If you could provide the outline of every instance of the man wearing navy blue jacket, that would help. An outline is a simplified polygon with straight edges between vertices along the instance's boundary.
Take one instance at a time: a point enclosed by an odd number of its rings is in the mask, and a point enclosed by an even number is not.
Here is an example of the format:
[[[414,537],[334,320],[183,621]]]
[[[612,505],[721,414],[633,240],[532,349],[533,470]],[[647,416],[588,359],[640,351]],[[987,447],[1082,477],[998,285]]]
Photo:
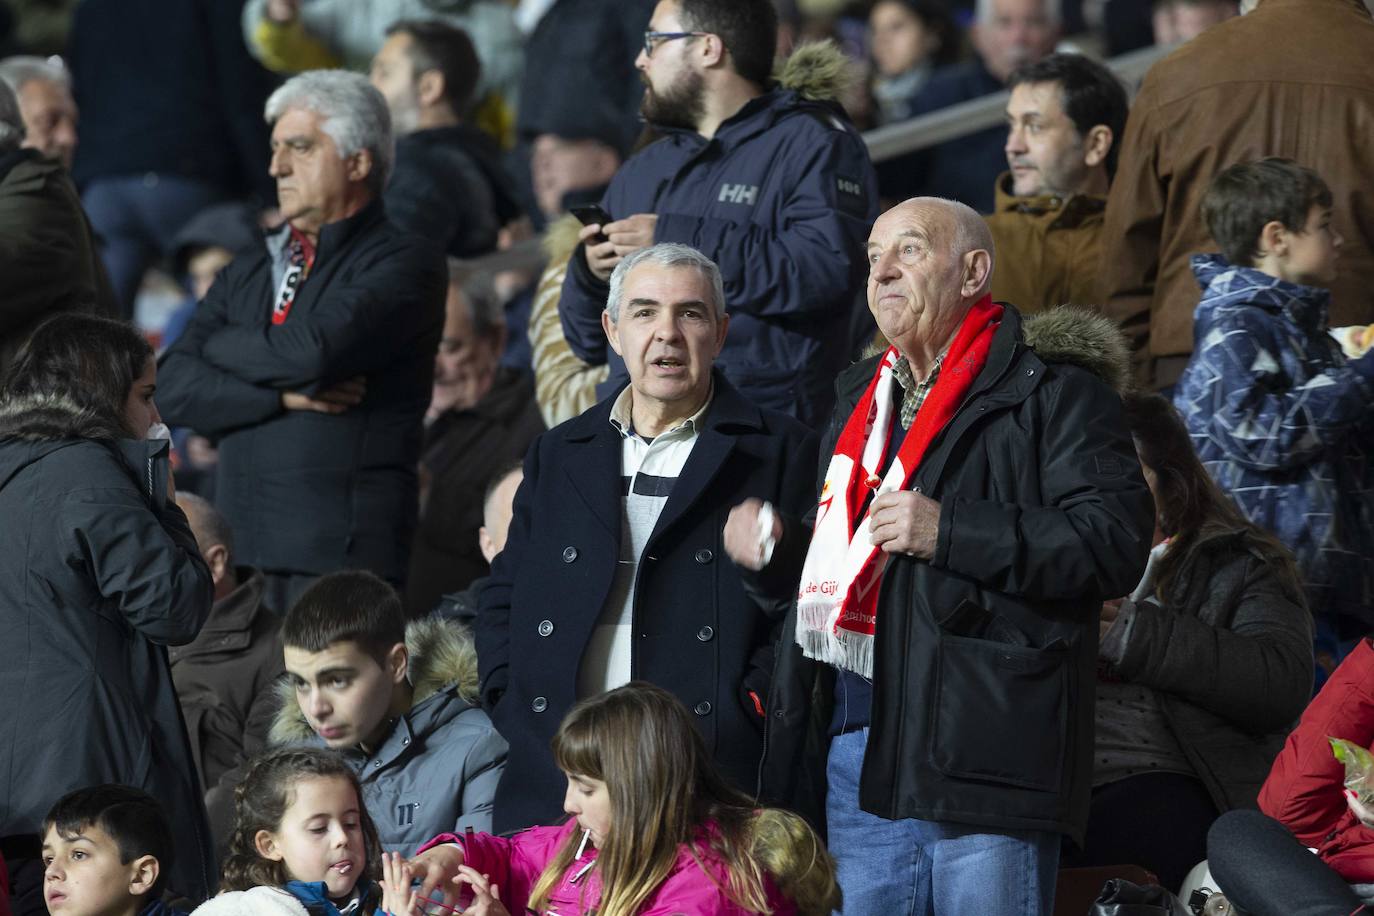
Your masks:
[[[600,322],[610,273],[626,254],[657,242],[681,242],[699,249],[721,267],[733,327],[717,365],[742,394],[760,406],[784,411],[814,427],[829,414],[833,377],[851,357],[856,293],[864,285],[866,228],[877,215],[876,178],[864,144],[833,99],[839,67],[827,50],[811,48],[791,57],[775,85],[771,75],[778,23],[771,0],[662,0],[656,6],[636,65],[646,86],[641,113],[664,136],[628,161],[615,177],[601,204],[614,220],[584,227],[564,285],[559,307],[565,335],[579,359],[612,367],[602,395],[621,387],[627,378],[623,361],[609,350]]]

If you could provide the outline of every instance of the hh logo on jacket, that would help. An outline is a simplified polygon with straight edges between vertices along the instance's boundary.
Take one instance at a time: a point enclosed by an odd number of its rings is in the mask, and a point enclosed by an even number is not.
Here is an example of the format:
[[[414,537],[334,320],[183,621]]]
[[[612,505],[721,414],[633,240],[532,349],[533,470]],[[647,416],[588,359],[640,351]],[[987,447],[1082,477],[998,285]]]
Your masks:
[[[718,197],[718,202],[729,202],[753,206],[756,201],[759,190],[758,186],[751,185],[726,183],[722,185]]]

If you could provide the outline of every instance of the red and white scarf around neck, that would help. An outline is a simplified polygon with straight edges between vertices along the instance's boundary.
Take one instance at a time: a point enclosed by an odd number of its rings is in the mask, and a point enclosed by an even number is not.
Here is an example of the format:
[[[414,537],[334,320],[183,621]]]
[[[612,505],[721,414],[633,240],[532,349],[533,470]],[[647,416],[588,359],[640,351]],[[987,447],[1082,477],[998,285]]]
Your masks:
[[[890,346],[841,433],[828,466],[799,589],[796,640],[807,656],[871,677],[880,583],[889,555],[871,543],[868,495],[905,489],[929,446],[956,412],[985,364],[1003,311],[987,295],[971,307],[949,347],[937,379],[917,413],[886,475],[878,477],[894,428],[893,367],[899,352]]]

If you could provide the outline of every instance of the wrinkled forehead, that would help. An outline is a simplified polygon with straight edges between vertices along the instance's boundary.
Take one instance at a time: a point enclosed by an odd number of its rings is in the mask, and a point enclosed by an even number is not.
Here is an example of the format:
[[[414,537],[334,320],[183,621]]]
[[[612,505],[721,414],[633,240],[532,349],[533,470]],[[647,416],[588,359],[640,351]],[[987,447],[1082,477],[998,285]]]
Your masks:
[[[953,214],[947,208],[935,203],[908,201],[893,208],[881,215],[875,223],[869,237],[868,247],[886,248],[902,238],[915,238],[924,241],[933,247],[949,243],[953,236],[954,226]]]

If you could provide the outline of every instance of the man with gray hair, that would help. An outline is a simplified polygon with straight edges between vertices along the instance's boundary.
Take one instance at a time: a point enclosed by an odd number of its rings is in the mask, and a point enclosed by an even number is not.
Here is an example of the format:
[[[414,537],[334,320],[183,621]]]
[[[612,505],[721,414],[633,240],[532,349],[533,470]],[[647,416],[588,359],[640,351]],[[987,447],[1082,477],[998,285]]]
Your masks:
[[[416,467],[443,317],[445,270],[442,255],[427,241],[405,234],[388,222],[380,198],[394,155],[386,102],[362,75],[338,71],[308,71],[288,81],[267,100],[266,117],[273,126],[271,169],[284,225],[267,235],[264,251],[236,259],[220,274],[186,329],[164,358],[158,395],[169,423],[188,426],[220,443],[216,501],[237,535],[241,561],[265,571],[268,603],[283,610],[319,575],[342,568],[364,568],[400,585],[405,575],[417,501]]]
[[[23,145],[58,161],[70,171],[78,140],[77,134],[78,112],[72,95],[70,74],[59,63],[35,56],[21,55],[0,60],[0,82],[6,83],[16,94],[27,133]]]
[[[869,237],[868,304],[891,348],[839,375],[836,410],[819,453],[825,465],[817,507],[806,522],[773,521],[772,534],[784,542],[809,539],[795,603],[779,644],[763,779],[770,797],[815,812],[822,804],[846,913],[1051,914],[1062,834],[1082,842],[1091,787],[1098,618],[1102,602],[1136,586],[1152,543],[1153,507],[1115,389],[1128,375],[1124,345],[1110,321],[1087,313],[1051,313],[1035,323],[1057,322],[1033,335],[1013,306],[994,304],[987,292],[995,260],[991,232],[972,208],[942,199],[918,197],[880,216]],[[747,550],[730,556],[763,577],[776,561]]]
[[[799,556],[790,542],[777,544],[776,574],[749,593],[725,553],[724,528],[733,506],[767,502],[780,513],[799,515],[811,503],[816,438],[800,423],[780,413],[755,407],[713,366],[729,328],[719,268],[685,244],[661,243],[626,256],[614,269],[602,322],[609,343],[627,364],[629,383],[593,408],[537,438],[527,455],[508,536],[479,602],[477,639],[482,698],[512,748],[495,803],[494,825],[500,831],[557,818],[565,785],[546,748],[561,719],[574,702],[640,677],[668,689],[692,709],[710,752],[739,789],[754,792],[775,629],[792,595]]]
[[[114,296],[98,256],[93,234],[73,183],[62,164],[26,143],[27,129],[17,93],[0,78],[0,380],[11,359],[39,323],[60,311],[77,311],[111,315],[115,309]]]

